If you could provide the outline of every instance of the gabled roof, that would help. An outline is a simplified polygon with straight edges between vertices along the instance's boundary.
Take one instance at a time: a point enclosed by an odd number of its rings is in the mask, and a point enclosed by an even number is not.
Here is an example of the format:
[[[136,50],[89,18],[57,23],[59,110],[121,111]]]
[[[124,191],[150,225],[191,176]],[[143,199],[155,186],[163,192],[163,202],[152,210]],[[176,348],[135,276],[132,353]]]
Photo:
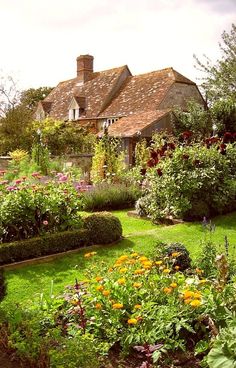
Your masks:
[[[143,130],[146,129],[155,122],[160,120],[171,111],[169,110],[159,110],[155,111],[149,111],[137,114],[133,114],[122,118],[108,127],[108,135],[116,137],[132,137],[136,135]]]
[[[51,116],[57,119],[66,120],[68,119],[68,109],[71,101],[74,96],[86,97],[86,118],[95,118],[99,115],[100,111],[106,100],[112,92],[123,72],[124,73],[130,73],[127,66],[124,66],[116,68],[93,73],[92,79],[83,84],[79,83],[78,77],[73,79],[59,83],[47,97],[44,101],[51,102],[50,116]]]
[[[158,107],[166,95],[172,84],[177,82],[182,83],[195,85],[195,83],[186,78],[177,72],[172,68],[168,68],[161,70],[140,75],[128,77],[119,94],[117,94],[111,103],[101,114],[105,116],[122,116],[134,113],[158,109]]]

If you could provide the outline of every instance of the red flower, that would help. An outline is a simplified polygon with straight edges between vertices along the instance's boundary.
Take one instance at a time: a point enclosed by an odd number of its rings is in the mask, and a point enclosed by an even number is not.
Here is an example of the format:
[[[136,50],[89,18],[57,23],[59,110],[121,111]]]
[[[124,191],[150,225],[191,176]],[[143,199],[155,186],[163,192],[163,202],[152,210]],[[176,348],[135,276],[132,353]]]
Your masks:
[[[159,167],[157,170],[158,177],[159,175],[161,177],[163,174],[161,169]]]

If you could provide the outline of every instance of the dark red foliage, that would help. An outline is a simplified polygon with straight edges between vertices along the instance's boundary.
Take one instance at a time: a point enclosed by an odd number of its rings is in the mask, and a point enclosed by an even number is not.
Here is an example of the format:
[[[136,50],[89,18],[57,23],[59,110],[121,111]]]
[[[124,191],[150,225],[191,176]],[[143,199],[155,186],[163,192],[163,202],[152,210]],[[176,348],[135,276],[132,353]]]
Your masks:
[[[184,160],[188,160],[189,159],[189,155],[185,154],[182,155],[184,156],[182,156]]]
[[[143,176],[145,176],[147,170],[145,169],[147,168],[143,168],[140,170],[140,174]]]
[[[163,174],[161,169],[159,168],[158,167],[157,172],[158,176],[162,176]]]
[[[152,158],[147,161],[147,166],[151,168],[155,166],[156,166],[156,160],[155,160]]]
[[[183,139],[188,139],[192,136],[192,132],[190,131],[184,131],[182,134]]]

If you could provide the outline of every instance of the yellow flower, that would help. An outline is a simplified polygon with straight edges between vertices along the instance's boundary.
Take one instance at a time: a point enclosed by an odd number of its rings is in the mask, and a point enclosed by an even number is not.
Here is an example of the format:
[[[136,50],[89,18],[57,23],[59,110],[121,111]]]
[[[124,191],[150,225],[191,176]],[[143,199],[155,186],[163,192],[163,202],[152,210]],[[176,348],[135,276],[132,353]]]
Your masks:
[[[198,291],[194,292],[193,298],[194,297],[196,299],[201,299],[201,293]]]
[[[121,268],[119,271],[119,273],[126,273],[128,269],[126,268]]]
[[[178,285],[176,285],[178,284],[174,282],[170,284],[170,287],[173,288],[177,288]]]
[[[138,288],[140,288],[142,285],[143,284],[139,282],[135,282],[133,285],[133,287]]]
[[[207,283],[207,280],[205,279],[201,279],[203,280],[199,280],[199,284],[203,284]]]
[[[141,256],[139,259],[140,262],[147,261],[148,260],[146,256]]]
[[[129,254],[131,255],[129,256],[133,258],[138,257],[138,253],[137,252],[133,252],[135,253]]]
[[[105,290],[101,293],[105,296],[109,296],[110,295],[110,291],[109,290]]]
[[[171,272],[171,270],[167,268],[165,268],[164,270],[163,268],[163,273],[166,273],[167,274]]]
[[[99,282],[103,280],[103,278],[99,276],[98,276],[94,279],[98,282]]]
[[[137,324],[138,320],[135,318],[129,318],[131,319],[127,319],[129,320],[127,321],[129,325],[133,325]]]
[[[126,279],[125,278],[121,278],[117,280],[117,283],[120,285],[124,285],[126,283]]]
[[[84,257],[87,258],[91,257],[91,253],[86,253],[85,252]]]
[[[72,299],[71,302],[72,305],[77,305],[78,303],[78,299]]]
[[[136,304],[134,307],[134,309],[141,309],[142,306],[140,304]]]
[[[90,253],[91,255],[92,256],[97,254],[98,253],[94,251]]]
[[[161,261],[156,261],[155,264],[159,266],[160,265],[164,262],[160,260]]]
[[[136,263],[136,260],[132,259],[131,260],[127,260],[126,263],[126,264],[131,265]]]
[[[199,299],[195,299],[191,301],[190,304],[192,307],[197,307],[201,305],[201,301]]]
[[[100,310],[102,307],[101,303],[96,303],[95,308],[98,310]]]
[[[123,255],[119,257],[118,260],[119,261],[124,261],[128,259],[128,255]]]
[[[104,287],[101,285],[97,286],[96,289],[97,291],[101,291],[104,290]]]
[[[184,300],[185,305],[186,304],[190,304],[191,300],[192,299],[188,298]]]
[[[172,292],[172,288],[165,287],[163,290],[166,294],[170,294]]]
[[[135,275],[140,275],[144,273],[146,271],[143,269],[136,269],[134,272]]]
[[[174,252],[170,255],[175,258],[180,256],[181,253],[179,252]]]
[[[146,266],[151,267],[152,266],[152,262],[150,261],[144,261],[143,264],[143,266]]]
[[[174,267],[176,271],[177,269],[177,272],[180,268],[180,266],[175,266],[176,267]]]
[[[123,304],[119,303],[114,303],[112,306],[113,309],[122,309],[123,308]]]

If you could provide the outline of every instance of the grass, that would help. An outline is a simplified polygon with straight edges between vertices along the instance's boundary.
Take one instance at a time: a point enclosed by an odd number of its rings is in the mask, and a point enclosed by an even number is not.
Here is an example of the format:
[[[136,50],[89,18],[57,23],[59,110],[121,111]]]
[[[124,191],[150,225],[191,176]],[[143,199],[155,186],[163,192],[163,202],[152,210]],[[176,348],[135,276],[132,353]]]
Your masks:
[[[171,226],[153,225],[150,221],[127,216],[127,211],[123,210],[113,212],[122,222],[124,238],[121,242],[108,246],[97,246],[91,247],[98,253],[93,261],[87,260],[82,256],[89,250],[82,249],[75,253],[69,255],[65,255],[52,261],[38,264],[25,266],[21,268],[6,271],[8,286],[8,294],[1,306],[5,309],[9,309],[11,305],[21,303],[26,303],[33,298],[38,296],[42,293],[49,295],[52,279],[54,282],[54,293],[62,292],[65,285],[74,284],[75,277],[79,280],[86,278],[86,272],[91,266],[91,262],[106,262],[108,265],[113,263],[116,258],[130,249],[137,251],[146,255],[150,254],[154,251],[157,241],[170,242],[181,242],[185,244],[190,252],[192,258],[196,258],[199,254],[201,250],[201,242],[207,237],[209,240],[209,234],[204,233],[203,229],[200,223],[185,223]],[[227,235],[231,248],[236,244],[236,212],[225,216],[220,216],[214,219],[217,228],[212,236],[212,241],[216,244],[223,244],[225,235]]]

